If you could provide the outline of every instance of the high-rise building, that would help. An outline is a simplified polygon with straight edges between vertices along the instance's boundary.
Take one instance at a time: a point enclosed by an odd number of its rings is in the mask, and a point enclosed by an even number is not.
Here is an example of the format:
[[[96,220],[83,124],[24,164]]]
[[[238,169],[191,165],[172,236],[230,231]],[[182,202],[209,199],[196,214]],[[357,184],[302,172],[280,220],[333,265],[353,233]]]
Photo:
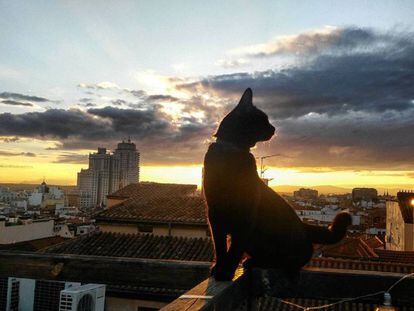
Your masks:
[[[129,184],[139,182],[139,154],[134,143],[133,144],[129,138],[127,142],[123,141],[119,143],[114,153],[107,152],[106,148],[99,148],[97,153],[89,154],[89,169],[83,169],[78,173],[77,184],[80,197],[79,196],[80,207],[92,207],[100,205],[106,205],[106,196],[111,193]]]
[[[376,189],[374,188],[353,188],[352,193],[352,197],[353,201],[359,201],[361,200],[370,201],[374,200],[378,198],[378,193]]]
[[[122,142],[118,144],[113,156],[116,157],[119,161],[120,176],[119,181],[119,188],[122,188],[129,184],[133,183],[137,183],[139,179],[139,158],[140,156],[136,149],[136,144],[132,143],[130,139],[126,142],[122,141]]]
[[[294,197],[297,199],[305,199],[309,200],[314,199],[315,201],[318,197],[318,191],[316,190],[304,188],[303,188],[298,189],[300,190],[294,191]]]

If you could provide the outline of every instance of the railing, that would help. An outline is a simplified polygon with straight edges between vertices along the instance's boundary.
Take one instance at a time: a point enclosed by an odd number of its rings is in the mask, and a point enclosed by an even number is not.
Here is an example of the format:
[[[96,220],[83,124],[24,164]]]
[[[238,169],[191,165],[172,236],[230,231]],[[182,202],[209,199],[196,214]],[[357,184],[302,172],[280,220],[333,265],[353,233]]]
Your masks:
[[[269,310],[258,306],[266,296],[277,297],[278,304],[285,304],[280,300],[289,299],[295,299],[301,301],[308,301],[328,303],[334,303],[346,298],[358,297],[374,293],[379,294],[359,299],[353,302],[355,306],[362,303],[371,306],[382,304],[382,293],[405,274],[385,272],[332,269],[310,267],[302,270],[295,282],[288,280],[277,271],[264,270],[247,274],[240,270],[238,277],[231,282],[217,282],[212,278],[205,280],[171,303],[160,310],[165,311],[201,311],[241,310],[245,311],[252,310]],[[393,304],[399,306],[414,306],[414,298],[412,294],[414,290],[414,280],[407,278],[392,290]],[[293,306],[292,310],[301,310]]]
[[[173,294],[134,298],[172,302],[164,307],[163,311],[230,310],[258,310],[263,296],[270,296],[282,299],[301,298],[333,303],[346,297],[354,297],[384,291],[406,274],[401,273],[342,269],[339,265],[331,268],[308,267],[302,270],[296,279],[292,280],[279,271],[256,269],[248,273],[239,270],[235,279],[231,282],[216,282],[213,278],[208,278],[210,263],[110,257],[52,254],[44,254],[24,252],[0,251],[0,277],[9,276],[38,279],[73,281],[107,284],[109,288],[120,285],[130,287],[132,291],[141,286],[178,289]],[[393,305],[414,307],[414,279],[407,278],[392,289]],[[357,302],[380,304],[382,300],[381,294],[363,299]],[[176,299],[179,293],[185,293]],[[193,288],[186,292],[187,288]]]

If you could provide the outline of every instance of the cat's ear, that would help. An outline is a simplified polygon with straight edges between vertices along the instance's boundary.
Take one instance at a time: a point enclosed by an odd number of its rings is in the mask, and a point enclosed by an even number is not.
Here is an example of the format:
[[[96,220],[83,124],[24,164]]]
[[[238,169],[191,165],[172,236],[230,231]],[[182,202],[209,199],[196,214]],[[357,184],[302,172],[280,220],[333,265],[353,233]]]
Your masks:
[[[236,107],[235,110],[240,111],[247,111],[253,108],[253,104],[252,100],[253,94],[251,88],[247,88],[241,98],[240,101]]]

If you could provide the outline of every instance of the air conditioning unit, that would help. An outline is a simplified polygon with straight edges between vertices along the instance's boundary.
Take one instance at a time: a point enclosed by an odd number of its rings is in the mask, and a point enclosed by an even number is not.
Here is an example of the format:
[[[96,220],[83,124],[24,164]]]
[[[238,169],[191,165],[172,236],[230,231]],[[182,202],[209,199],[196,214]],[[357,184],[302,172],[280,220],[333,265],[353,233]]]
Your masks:
[[[9,278],[7,284],[7,299],[6,310],[9,311],[18,311],[19,309],[19,289],[20,283],[18,279],[14,278]]]
[[[105,299],[105,285],[95,284],[87,284],[83,285],[69,288],[61,291],[60,296],[59,311],[104,311]]]

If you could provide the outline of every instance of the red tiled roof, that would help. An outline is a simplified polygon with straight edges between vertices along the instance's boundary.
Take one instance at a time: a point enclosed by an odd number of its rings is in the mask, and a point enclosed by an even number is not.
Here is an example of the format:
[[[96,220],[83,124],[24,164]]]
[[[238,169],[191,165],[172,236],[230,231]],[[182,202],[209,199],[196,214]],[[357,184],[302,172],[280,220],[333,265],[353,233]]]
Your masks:
[[[397,251],[381,249],[375,249],[375,251],[381,261],[390,262],[396,262],[412,264],[414,265],[414,251]]]
[[[0,245],[0,250],[9,250],[30,251],[37,251],[47,247],[67,241],[67,238],[65,238],[58,236],[54,236],[46,238],[45,238],[27,241],[12,244]]]
[[[395,262],[387,262],[372,260],[356,260],[337,258],[315,257],[306,265],[309,267],[313,267],[333,269],[357,270],[372,271],[388,272],[399,273],[414,273],[414,264],[401,263]]]
[[[58,253],[84,255],[122,257],[157,259],[179,260],[188,261],[212,261],[213,257],[213,247],[210,238],[194,238],[163,236],[157,236],[150,234],[131,234],[109,233],[98,233],[86,236],[83,236],[55,246],[50,247],[42,251],[48,253]]]
[[[169,197],[162,197],[149,199],[144,201],[140,201],[132,198],[98,214],[96,217],[97,222],[114,221],[131,222],[135,223],[139,222],[166,223],[174,223],[197,224],[207,225],[207,219],[204,199],[200,196],[173,196]]]
[[[197,189],[197,185],[185,184],[153,183],[155,182],[142,182],[130,184],[124,187],[109,195],[109,197],[134,198],[137,200],[144,200],[161,197],[176,196],[185,196],[189,195],[194,194]]]
[[[130,234],[108,233],[96,233],[91,235],[79,237],[57,245],[51,246],[40,251],[47,253],[58,253],[103,256],[160,259],[169,259],[191,261],[204,261],[209,262],[213,260],[214,253],[211,239],[159,236],[155,236],[151,234]],[[414,261],[400,262],[387,262],[381,258],[381,253],[380,258],[361,260],[339,258],[315,257],[306,265],[309,267],[328,268],[335,269],[358,270],[403,273],[414,273]],[[414,252],[400,252],[409,254],[414,257]],[[376,249],[375,252],[384,252],[384,250]]]
[[[337,244],[323,247],[321,251],[324,257],[331,257],[352,258],[359,259],[363,258],[367,259],[372,258],[377,258],[378,256],[368,244],[362,239],[358,237],[347,237]]]
[[[256,303],[260,306],[260,310],[263,311],[279,310],[288,311],[299,311],[298,307],[281,302],[279,298],[273,297],[259,297]],[[383,297],[379,296],[377,304],[362,301],[344,302],[334,307],[319,309],[322,310],[339,310],[360,311],[375,310],[378,306],[382,304],[382,298]],[[288,298],[283,300],[299,305],[306,307],[315,307],[335,302],[338,300],[332,300],[304,298]],[[414,311],[414,306],[398,306],[398,310],[405,311]],[[242,308],[238,309],[241,310]]]
[[[384,242],[377,236],[372,236],[365,239],[364,240],[364,241],[371,249],[382,248],[384,247]]]

